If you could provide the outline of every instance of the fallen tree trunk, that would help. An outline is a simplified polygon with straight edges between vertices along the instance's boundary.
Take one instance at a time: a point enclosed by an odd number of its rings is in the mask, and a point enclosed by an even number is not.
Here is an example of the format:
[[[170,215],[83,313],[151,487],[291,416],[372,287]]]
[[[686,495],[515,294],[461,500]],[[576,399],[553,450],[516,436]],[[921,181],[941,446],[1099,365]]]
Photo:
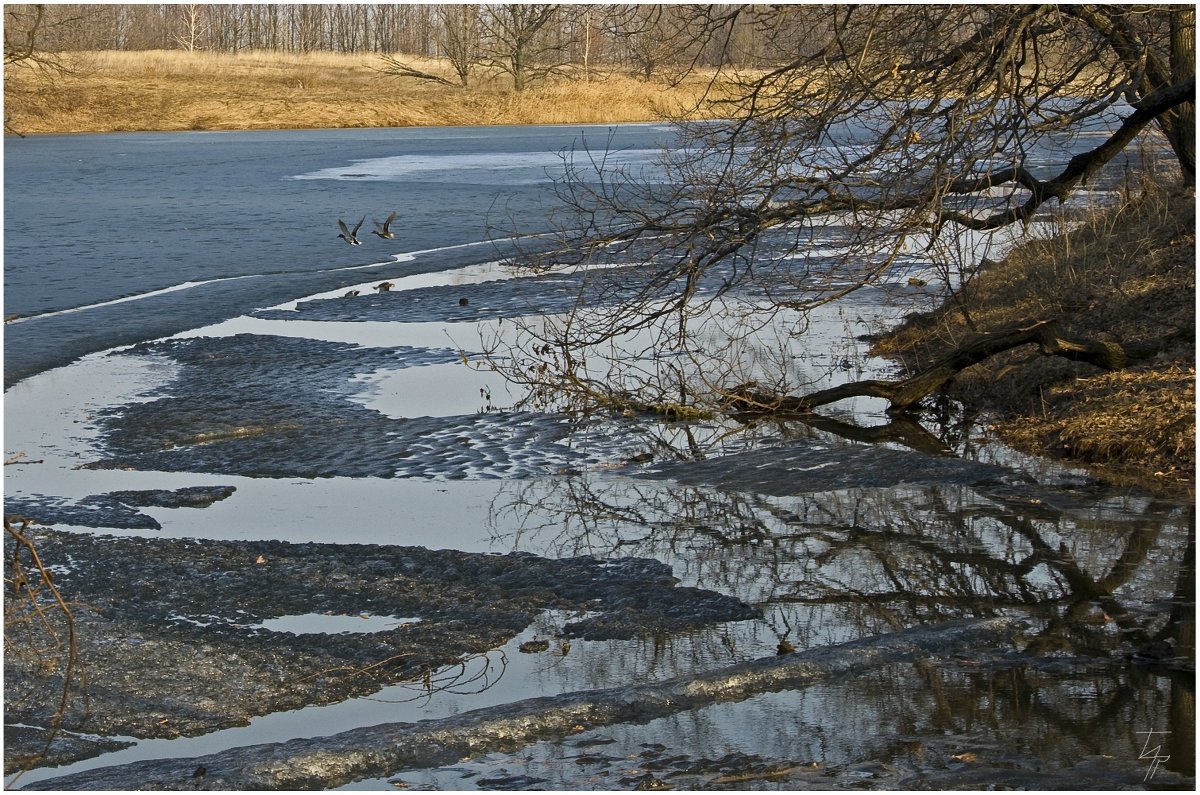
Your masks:
[[[417,69],[390,56],[383,56],[383,60],[388,64],[385,68],[377,70],[384,74],[397,77],[415,79],[438,83],[454,87],[460,87],[455,83],[444,77]]]
[[[726,405],[737,410],[811,413],[815,408],[847,398],[864,396],[884,398],[890,402],[888,413],[897,413],[909,410],[926,397],[949,382],[957,373],[998,353],[1027,344],[1036,343],[1044,355],[1055,355],[1091,364],[1106,370],[1120,370],[1129,362],[1129,352],[1120,344],[1098,340],[1067,338],[1060,333],[1054,321],[1043,321],[1033,325],[978,335],[926,369],[898,381],[889,381],[870,379],[838,385],[801,397],[771,395],[755,391],[752,385],[744,385],[731,391]]]

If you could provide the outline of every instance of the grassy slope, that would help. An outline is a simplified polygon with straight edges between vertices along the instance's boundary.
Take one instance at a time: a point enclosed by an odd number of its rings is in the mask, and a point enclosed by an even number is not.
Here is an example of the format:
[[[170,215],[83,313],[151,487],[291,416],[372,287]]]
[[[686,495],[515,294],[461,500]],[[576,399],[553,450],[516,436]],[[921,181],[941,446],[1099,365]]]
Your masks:
[[[962,371],[950,392],[972,409],[993,413],[1000,436],[1020,449],[1101,466],[1111,475],[1172,488],[1195,486],[1195,192],[1147,187],[1110,210],[1093,212],[1059,235],[1019,246],[1002,262],[982,272],[963,294],[974,330],[984,331],[1058,318],[1065,334],[1139,345],[1172,336],[1165,348],[1121,371],[1109,372],[1056,357],[1041,356],[1033,346],[1024,346]],[[916,368],[940,356],[973,331],[961,309],[947,305],[932,313],[914,317],[879,343],[877,349]]]
[[[390,76],[377,71],[385,65],[378,56],[313,53],[308,56],[254,52],[237,55],[174,51],[81,53],[68,56],[72,71],[47,82],[28,70],[5,67],[5,104],[9,125],[21,134],[157,130],[205,130],[515,124],[600,123],[653,120],[692,106],[699,100],[707,84],[700,79],[675,87],[613,75],[601,79],[546,82],[517,95],[503,78],[479,81],[469,89]],[[445,63],[416,61],[417,68],[450,77]]]

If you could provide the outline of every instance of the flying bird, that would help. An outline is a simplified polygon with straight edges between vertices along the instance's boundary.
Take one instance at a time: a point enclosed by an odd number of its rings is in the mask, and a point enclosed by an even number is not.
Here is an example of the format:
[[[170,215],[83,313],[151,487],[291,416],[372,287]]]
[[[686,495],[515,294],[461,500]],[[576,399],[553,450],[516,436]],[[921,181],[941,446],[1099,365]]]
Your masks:
[[[394,239],[395,235],[390,229],[390,225],[396,216],[396,212],[392,211],[388,217],[381,226],[377,221],[373,222],[377,228],[372,232],[383,239]]]
[[[361,241],[358,241],[357,234],[365,218],[365,215],[357,224],[352,231],[348,229],[345,223],[340,219],[338,219],[338,224],[343,233],[337,236],[351,245],[361,245]]]
[[[386,281],[380,284],[375,286],[376,290],[381,293],[390,291],[390,290],[394,285],[393,283]]]
[[[343,297],[348,298],[354,297],[359,295],[360,291],[356,289],[352,289],[345,293]]]

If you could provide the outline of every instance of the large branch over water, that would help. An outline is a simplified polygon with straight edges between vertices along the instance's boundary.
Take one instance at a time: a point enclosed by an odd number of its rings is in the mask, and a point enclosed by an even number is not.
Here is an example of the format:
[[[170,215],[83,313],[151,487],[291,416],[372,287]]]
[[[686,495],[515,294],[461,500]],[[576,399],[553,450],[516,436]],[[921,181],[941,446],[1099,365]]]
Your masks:
[[[1163,114],[1186,102],[1195,102],[1195,76],[1186,80],[1163,88],[1136,104],[1135,110],[1105,142],[1089,151],[1074,155],[1062,171],[1051,180],[1040,181],[1023,167],[1008,169],[973,180],[963,180],[951,186],[950,193],[967,194],[1008,183],[1018,183],[1030,191],[1030,198],[1022,205],[981,219],[964,213],[942,212],[941,221],[950,221],[975,230],[995,229],[1016,222],[1029,220],[1040,206],[1051,198],[1063,202],[1074,189],[1124,150],[1146,126]]]
[[[929,224],[937,230],[948,221],[973,230],[992,230],[1032,219],[1036,211],[1049,200],[1066,201],[1074,190],[1116,157],[1152,122],[1181,105],[1195,102],[1195,75],[1178,83],[1166,86],[1135,104],[1134,110],[1102,144],[1072,157],[1063,170],[1050,179],[1040,180],[1023,164],[988,172],[979,176],[958,179],[944,188],[946,195],[966,196],[1007,185],[1018,185],[1028,191],[1029,197],[1020,205],[985,216],[978,216],[965,212],[941,210]],[[734,208],[725,211],[729,217],[756,215],[753,233],[794,221],[799,217],[826,213],[869,210],[892,211],[923,208],[931,205],[931,197],[924,192],[896,197],[884,202],[867,201],[840,186],[809,178],[790,180],[792,188],[810,187],[826,194],[825,201],[784,203],[770,210]]]
[[[1027,344],[1036,343],[1043,355],[1054,355],[1090,364],[1109,371],[1125,368],[1132,352],[1124,345],[1100,340],[1071,338],[1062,335],[1054,321],[1042,321],[1032,325],[978,335],[930,366],[911,376],[897,381],[889,381],[870,379],[838,385],[801,397],[771,395],[758,392],[750,385],[735,388],[729,394],[728,405],[733,408],[751,410],[773,410],[779,412],[809,413],[818,407],[851,397],[879,397],[889,401],[889,412],[901,412],[909,409],[950,381],[957,373],[994,355]]]

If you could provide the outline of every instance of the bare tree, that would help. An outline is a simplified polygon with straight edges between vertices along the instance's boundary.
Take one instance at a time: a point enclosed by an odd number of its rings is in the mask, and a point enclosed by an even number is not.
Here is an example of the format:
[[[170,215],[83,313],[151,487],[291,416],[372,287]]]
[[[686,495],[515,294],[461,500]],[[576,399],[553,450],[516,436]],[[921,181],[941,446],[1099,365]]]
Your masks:
[[[368,16],[361,7],[345,4],[337,4],[331,7],[331,34],[333,38],[333,50],[350,53],[359,51],[363,46],[363,29],[360,23],[360,18]]]
[[[29,6],[9,6],[6,10],[4,32],[4,65],[33,66],[39,64],[38,40],[46,20],[46,8],[44,4],[36,4]]]
[[[464,88],[468,85],[471,71],[479,62],[481,57],[482,31],[479,5],[474,4],[444,4],[437,8],[436,13],[440,28],[437,40],[439,53],[449,61]]]
[[[181,31],[175,35],[175,40],[184,50],[193,51],[199,47],[205,26],[204,13],[204,6],[197,4],[185,4],[178,7],[178,15]]]
[[[738,30],[758,29],[755,59],[776,51],[775,66],[750,72],[727,70],[719,78],[727,98],[714,99],[710,108],[727,122],[679,123],[680,138],[653,174],[589,157],[569,158],[559,192],[566,208],[560,247],[529,260],[537,268],[586,268],[576,311],[527,330],[512,371],[595,400],[691,401],[725,393],[748,338],[785,314],[796,331],[803,331],[804,313],[878,280],[911,250],[963,232],[985,239],[1011,225],[1028,223],[1049,202],[1063,203],[1142,134],[1160,128],[1172,144],[1185,180],[1195,180],[1189,110],[1194,104],[1194,39],[1188,39],[1193,11],[1182,7],[1052,6],[916,6],[809,6],[801,18],[811,35],[801,42],[786,8],[747,6],[693,8],[684,23],[697,51],[730,62]],[[737,321],[717,339],[713,315],[717,310]],[[636,268],[612,269],[619,262],[639,262]]]
[[[373,13],[369,15],[369,23],[372,29],[371,46],[376,52],[392,52],[396,50],[396,43],[398,39],[397,21],[398,15],[396,6],[389,4],[379,4],[374,8]]]
[[[615,57],[643,79],[648,80],[661,72],[673,81],[685,76],[697,68],[724,64],[742,60],[735,52],[732,29],[721,22],[739,14],[735,7],[708,7],[702,15],[695,7],[663,4],[616,5],[605,28],[605,35],[612,40]],[[780,20],[789,18],[795,14],[781,7],[776,12],[771,30]],[[736,23],[736,28],[745,28],[745,23]]]
[[[4,127],[5,133],[21,134],[10,122],[10,115],[15,105],[33,102],[59,77],[72,71],[71,66],[59,55],[46,47],[46,39],[52,40],[65,29],[71,30],[78,19],[72,15],[60,13],[67,9],[49,7],[45,4],[13,5],[4,7],[4,62],[6,73]],[[19,83],[7,74],[9,66],[26,73],[27,80]]]
[[[616,65],[615,38],[610,34],[614,27],[614,18],[623,13],[627,6],[594,4],[582,6],[567,16],[565,21],[570,30],[568,36],[571,42],[570,61],[579,66],[585,83],[591,81],[595,73],[607,66]]]
[[[1179,6],[1170,12],[1170,82],[1177,84],[1183,83],[1195,75],[1195,43],[1196,25],[1195,8],[1191,6]],[[1166,131],[1177,154],[1186,178],[1193,183],[1195,178],[1195,102],[1181,104],[1167,113],[1168,126]]]
[[[325,27],[325,7],[308,4],[301,4],[296,7],[293,34],[295,38],[292,49],[302,52],[307,52],[320,49],[322,32]]]
[[[656,69],[671,53],[669,36],[665,35],[664,17],[668,7],[658,4],[640,4],[620,7],[612,19],[610,33],[617,43],[621,57],[642,80],[650,80]]]
[[[560,70],[567,62],[569,41],[556,23],[564,11],[562,6],[555,4],[502,4],[487,7],[481,19],[485,45],[487,49],[486,63],[511,77],[515,91],[522,91],[532,82]]]

